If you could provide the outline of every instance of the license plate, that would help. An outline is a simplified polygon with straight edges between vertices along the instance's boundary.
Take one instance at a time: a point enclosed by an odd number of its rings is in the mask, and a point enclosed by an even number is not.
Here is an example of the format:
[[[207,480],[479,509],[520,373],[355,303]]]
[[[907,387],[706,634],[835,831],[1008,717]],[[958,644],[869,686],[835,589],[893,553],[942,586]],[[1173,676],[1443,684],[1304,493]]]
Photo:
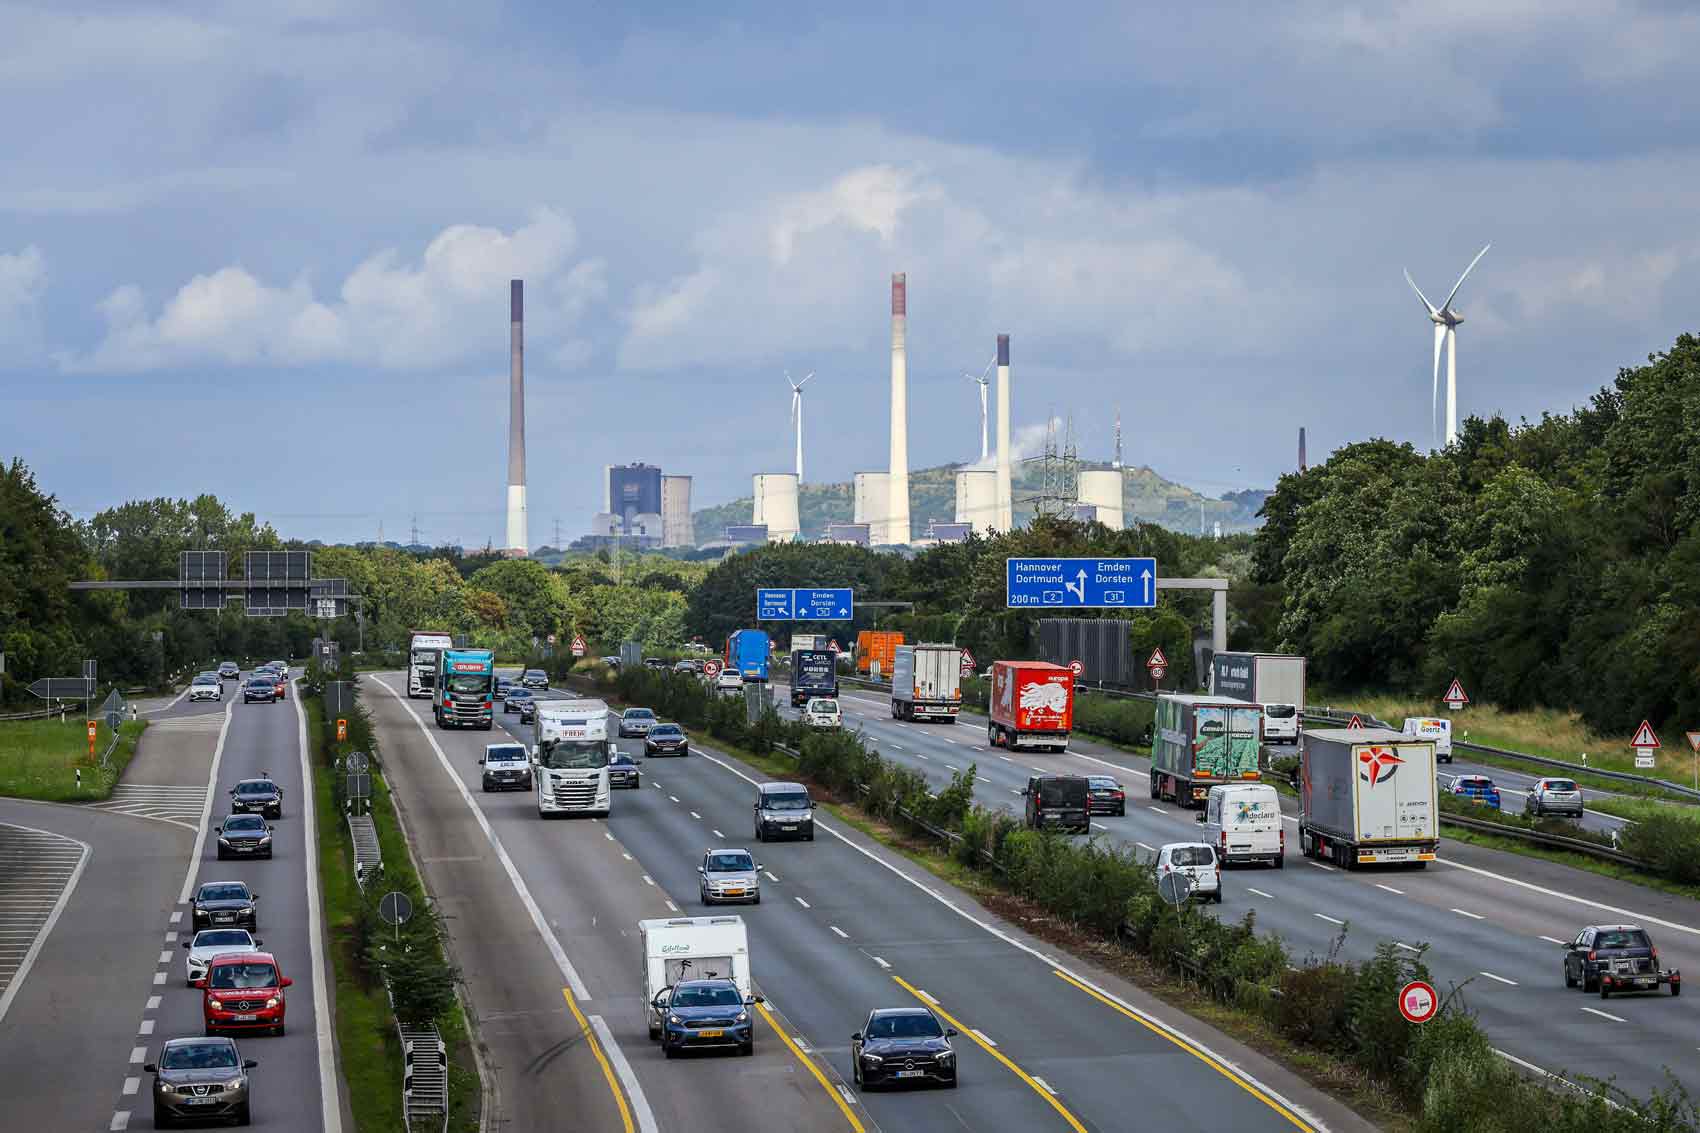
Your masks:
[[[236,1014],[231,1017],[234,1022],[253,1022],[257,1021],[257,1014]]]
[[[705,1029],[695,1032],[699,1037],[708,1038],[718,1038],[723,1037],[723,1031],[719,1029]]]
[[[745,891],[742,889],[727,889],[723,891],[726,896],[743,896]]]
[[[189,1097],[181,1099],[183,1105],[207,1105],[214,1104],[217,1099],[209,1097]]]
[[[230,922],[234,920],[234,914],[218,914],[213,917],[214,922]]]
[[[792,832],[796,831],[798,827],[794,824],[782,825],[782,830],[788,832]]]
[[[900,1078],[917,1078],[924,1077],[925,1072],[921,1070],[901,1070],[896,1072],[896,1077]]]

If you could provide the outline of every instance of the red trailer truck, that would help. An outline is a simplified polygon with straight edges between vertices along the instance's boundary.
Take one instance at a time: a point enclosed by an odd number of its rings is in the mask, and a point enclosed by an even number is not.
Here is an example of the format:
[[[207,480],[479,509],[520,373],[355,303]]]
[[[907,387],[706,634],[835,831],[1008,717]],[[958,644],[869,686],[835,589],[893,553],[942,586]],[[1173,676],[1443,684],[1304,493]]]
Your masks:
[[[1073,674],[1068,668],[1044,662],[1030,661],[997,661],[993,665],[987,742],[994,747],[1002,746],[1012,750],[1028,747],[1065,751],[1071,726],[1074,695]]]

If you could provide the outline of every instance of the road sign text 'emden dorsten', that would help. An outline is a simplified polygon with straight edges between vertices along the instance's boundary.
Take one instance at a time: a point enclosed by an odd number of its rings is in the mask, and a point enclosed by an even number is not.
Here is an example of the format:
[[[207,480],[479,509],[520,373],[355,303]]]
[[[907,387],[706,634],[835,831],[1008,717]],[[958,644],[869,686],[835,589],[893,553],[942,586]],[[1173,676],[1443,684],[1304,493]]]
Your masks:
[[[1152,608],[1155,604],[1158,574],[1155,558],[1138,557],[1134,558],[1011,558],[1006,560],[1006,606],[1013,608],[1047,607],[1056,608]]]

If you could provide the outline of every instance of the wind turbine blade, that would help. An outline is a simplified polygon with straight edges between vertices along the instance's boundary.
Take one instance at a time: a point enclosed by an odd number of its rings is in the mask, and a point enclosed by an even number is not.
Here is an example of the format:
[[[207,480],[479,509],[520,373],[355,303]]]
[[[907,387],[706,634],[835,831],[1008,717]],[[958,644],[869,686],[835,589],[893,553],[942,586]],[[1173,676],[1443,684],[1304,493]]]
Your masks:
[[[1471,262],[1459,278],[1444,304],[1443,309],[1449,307],[1467,277],[1491,247],[1491,243],[1484,246]]]
[[[1434,325],[1434,347],[1433,380],[1431,398],[1431,441],[1435,435],[1435,422],[1438,411],[1438,380],[1442,349],[1447,330],[1443,324],[1438,323]]]
[[[815,372],[812,371],[801,380],[795,387],[800,391],[802,387],[815,376]]]
[[[1438,308],[1428,301],[1426,297],[1416,285],[1410,275],[1408,269],[1404,269],[1404,275],[1408,284],[1417,295],[1423,304],[1428,314],[1432,316],[1438,312]]]

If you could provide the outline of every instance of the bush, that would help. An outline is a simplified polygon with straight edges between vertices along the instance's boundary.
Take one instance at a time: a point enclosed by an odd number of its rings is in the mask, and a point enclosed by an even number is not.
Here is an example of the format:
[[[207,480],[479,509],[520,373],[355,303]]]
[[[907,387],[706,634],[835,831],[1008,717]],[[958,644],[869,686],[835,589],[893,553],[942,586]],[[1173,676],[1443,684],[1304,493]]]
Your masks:
[[[1088,690],[1080,689],[1077,693],[1074,709],[1074,728],[1126,746],[1146,746],[1150,744],[1156,704],[1151,701],[1091,694]]]
[[[1675,815],[1649,814],[1626,826],[1621,836],[1620,848],[1625,852],[1650,864],[1662,875],[1674,881],[1691,884],[1700,884],[1700,823]]]

